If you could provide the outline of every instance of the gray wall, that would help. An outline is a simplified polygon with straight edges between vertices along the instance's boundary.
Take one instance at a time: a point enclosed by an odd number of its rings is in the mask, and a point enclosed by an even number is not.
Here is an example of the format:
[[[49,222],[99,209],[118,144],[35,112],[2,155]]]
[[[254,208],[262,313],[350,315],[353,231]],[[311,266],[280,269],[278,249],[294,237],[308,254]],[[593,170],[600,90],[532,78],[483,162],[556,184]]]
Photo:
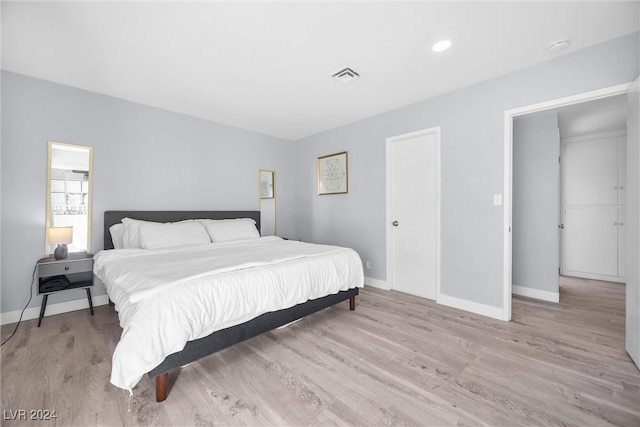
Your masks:
[[[2,71],[2,129],[1,304],[2,313],[18,310],[26,303],[35,262],[44,256],[47,143],[51,140],[94,147],[93,172],[93,214],[91,247],[93,253],[102,248],[103,211],[113,209],[222,210],[258,209],[258,169],[277,170],[278,231],[295,236],[294,211],[294,164],[292,142],[198,119],[20,75]],[[48,298],[51,303],[87,297],[80,292],[61,293]],[[35,297],[30,306],[40,305],[40,297]],[[93,291],[97,295],[104,294],[104,288]]]
[[[504,192],[504,111],[510,109],[632,81],[639,74],[639,43],[638,32],[615,40],[561,56],[541,64],[472,86],[303,139],[295,145],[296,173],[296,223],[301,239],[312,241],[347,244],[357,249],[363,258],[371,260],[372,269],[364,275],[379,280],[386,281],[385,214],[385,141],[388,137],[441,125],[442,135],[441,289],[443,294],[494,307],[502,307],[503,291],[503,207],[492,205],[492,194]],[[315,161],[317,157],[343,150],[349,151],[349,194],[336,196],[317,196],[316,191]]]
[[[102,247],[101,212],[107,209],[257,209],[257,169],[276,169],[278,180],[278,233],[293,238],[352,246],[373,266],[364,273],[371,278],[386,281],[385,202],[385,138],[438,125],[442,130],[442,294],[501,308],[503,279],[502,208],[492,205],[492,195],[503,191],[504,110],[632,81],[638,74],[638,32],[603,44],[561,56],[551,61],[291,143],[287,141],[6,72],[2,72],[2,150],[1,281],[2,312],[19,310],[26,301],[34,263],[43,255],[45,202],[46,146],[48,140],[94,146],[93,250]],[[316,195],[316,157],[344,150],[349,150],[349,195]],[[51,298],[51,302],[84,297],[80,294],[64,293]],[[37,297],[30,305],[39,305]]]
[[[559,164],[560,147],[557,112],[538,115],[530,115],[516,118],[513,123],[512,250],[512,285],[520,286],[555,293],[559,292],[559,243],[558,236],[560,171]]]

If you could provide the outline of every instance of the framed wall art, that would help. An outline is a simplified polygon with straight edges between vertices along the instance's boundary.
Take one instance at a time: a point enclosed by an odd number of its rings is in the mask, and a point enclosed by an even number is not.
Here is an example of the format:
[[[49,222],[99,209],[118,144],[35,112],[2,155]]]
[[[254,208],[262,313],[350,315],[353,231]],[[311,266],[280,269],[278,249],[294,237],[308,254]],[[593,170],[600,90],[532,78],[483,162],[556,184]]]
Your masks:
[[[324,156],[317,158],[317,171],[318,195],[335,194],[343,194],[348,192],[348,164],[347,151]]]

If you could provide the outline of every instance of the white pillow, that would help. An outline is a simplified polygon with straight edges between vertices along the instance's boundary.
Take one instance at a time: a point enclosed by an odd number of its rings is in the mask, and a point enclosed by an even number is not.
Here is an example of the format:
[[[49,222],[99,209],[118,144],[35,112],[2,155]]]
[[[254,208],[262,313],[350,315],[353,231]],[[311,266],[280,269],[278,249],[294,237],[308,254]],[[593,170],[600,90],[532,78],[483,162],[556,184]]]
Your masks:
[[[200,223],[189,221],[190,222],[168,223],[144,223],[139,225],[139,236],[141,245],[143,249],[153,249],[168,248],[182,246],[204,244],[211,244],[210,239],[205,229]]]
[[[139,226],[143,224],[164,224],[162,223],[139,220],[128,218],[123,218],[122,222],[125,226],[125,230],[123,238],[123,248],[143,248],[140,241]],[[183,220],[176,223],[187,223],[192,222],[195,220]]]
[[[257,223],[251,218],[240,218],[236,219],[214,220],[197,220],[205,226],[206,230],[210,237],[212,242],[221,242],[246,239],[259,238],[260,236],[255,224]]]
[[[145,221],[128,218],[124,218],[121,220],[125,227],[125,231],[123,237],[123,248],[129,249],[130,248],[141,248],[139,236],[139,225],[142,223],[147,223],[150,221]]]
[[[117,223],[108,228],[111,236],[114,249],[123,249],[123,241],[125,230],[125,226],[121,223]]]

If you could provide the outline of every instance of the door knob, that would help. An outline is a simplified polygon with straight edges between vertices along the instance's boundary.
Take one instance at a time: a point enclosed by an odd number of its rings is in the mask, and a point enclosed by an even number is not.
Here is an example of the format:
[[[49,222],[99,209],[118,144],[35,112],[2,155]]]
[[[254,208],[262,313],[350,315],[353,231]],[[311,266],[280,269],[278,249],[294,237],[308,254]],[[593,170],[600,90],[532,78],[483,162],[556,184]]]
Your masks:
[[[558,228],[563,229],[564,229],[564,224],[560,224],[559,223]]]
[[[392,224],[393,226],[397,227],[399,225],[398,221],[393,221]]]

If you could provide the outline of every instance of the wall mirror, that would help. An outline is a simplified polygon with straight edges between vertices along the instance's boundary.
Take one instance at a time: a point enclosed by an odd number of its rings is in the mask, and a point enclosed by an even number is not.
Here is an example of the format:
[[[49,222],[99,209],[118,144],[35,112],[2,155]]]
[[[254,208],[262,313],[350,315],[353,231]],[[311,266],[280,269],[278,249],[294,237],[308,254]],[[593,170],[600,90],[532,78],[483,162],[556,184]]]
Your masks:
[[[69,252],[90,252],[91,226],[92,174],[92,161],[93,151],[92,147],[81,146],[49,141],[48,146],[48,156],[45,233],[46,238],[45,257],[54,253],[55,245],[59,243],[60,233],[54,231],[68,231],[68,237],[64,238]]]
[[[261,216],[261,236],[267,236],[276,235],[276,175],[275,171],[269,170],[259,170],[259,204]]]

